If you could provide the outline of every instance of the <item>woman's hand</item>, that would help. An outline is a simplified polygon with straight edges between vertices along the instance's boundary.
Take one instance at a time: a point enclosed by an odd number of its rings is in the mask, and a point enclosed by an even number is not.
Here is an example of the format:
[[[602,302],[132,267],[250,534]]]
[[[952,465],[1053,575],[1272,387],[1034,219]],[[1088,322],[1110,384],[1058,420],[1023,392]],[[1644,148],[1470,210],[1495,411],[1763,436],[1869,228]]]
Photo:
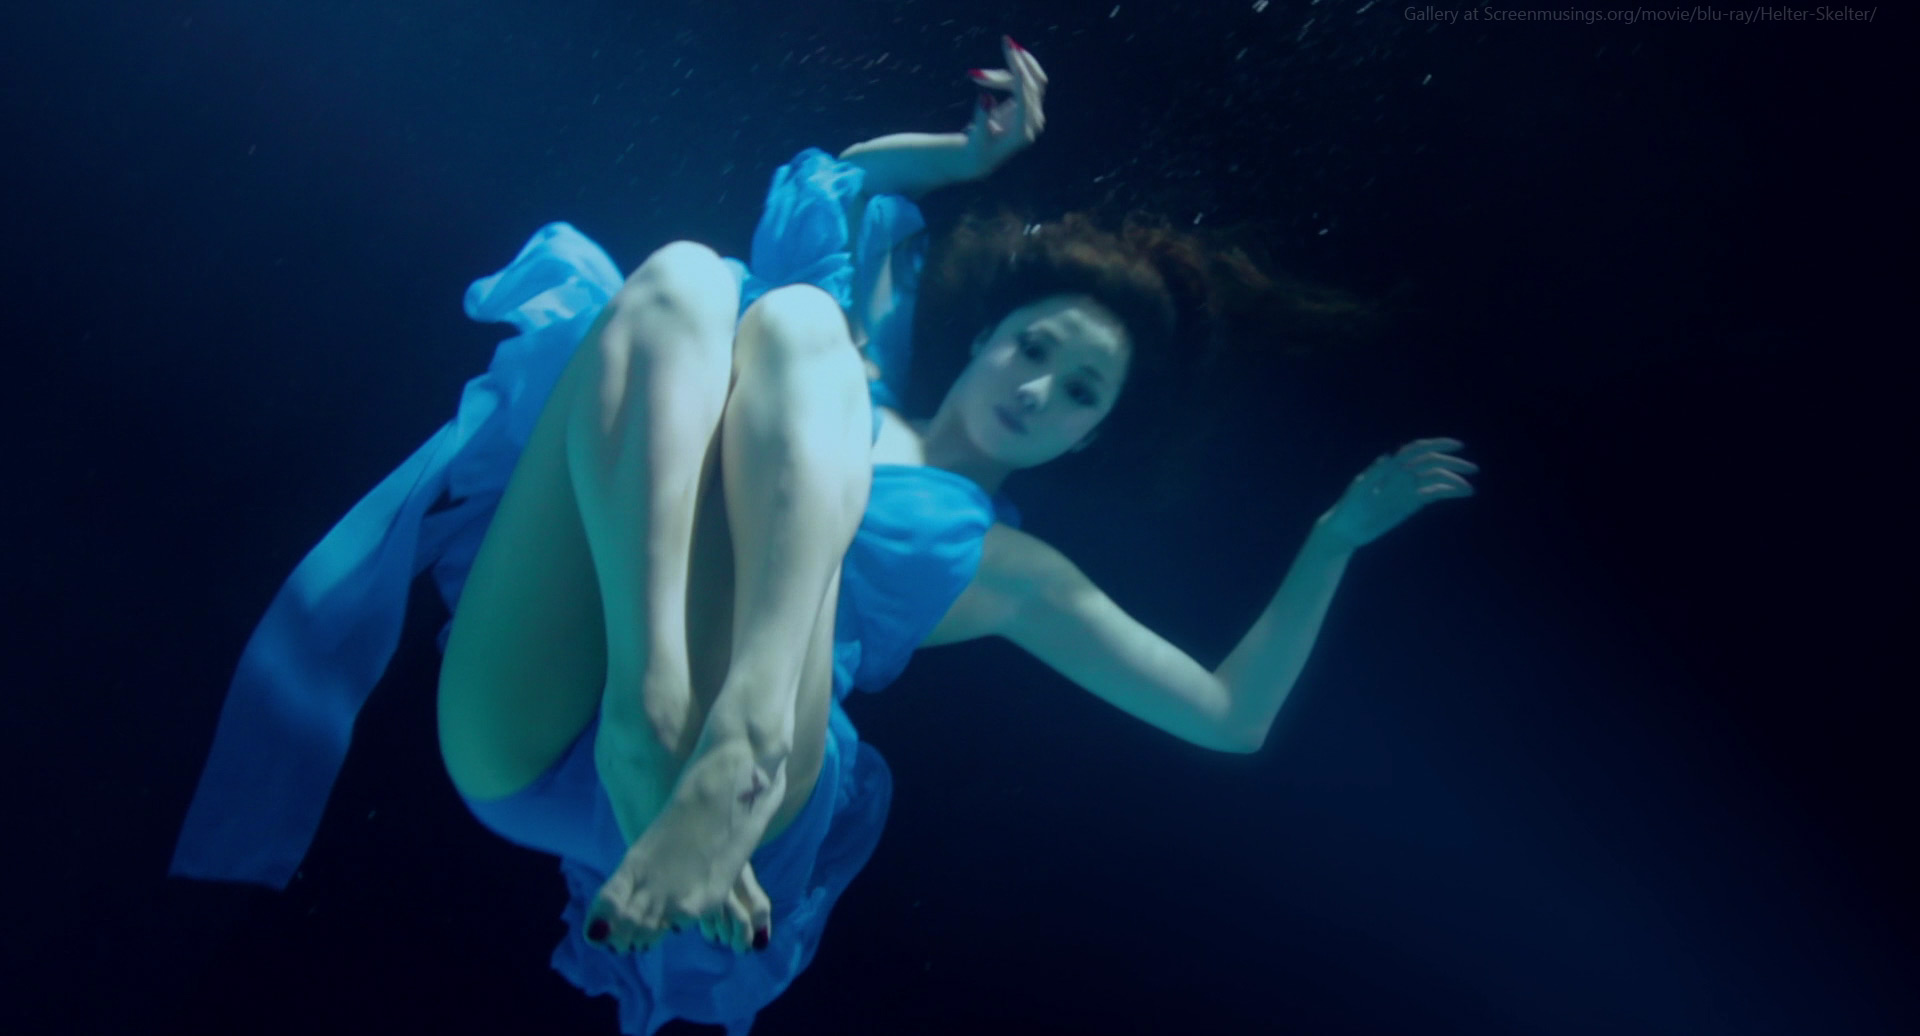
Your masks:
[[[1045,120],[1042,106],[1048,78],[1035,58],[1007,35],[1001,39],[1007,68],[974,70],[970,76],[985,91],[1007,91],[1009,96],[996,102],[992,94],[984,92],[966,133],[966,174],[971,180],[985,177],[1035,141],[1044,128]]]
[[[1478,473],[1477,465],[1442,451],[1462,450],[1464,443],[1449,438],[1416,440],[1393,454],[1384,455],[1355,478],[1340,500],[1318,520],[1318,531],[1343,548],[1353,550],[1375,540],[1429,504],[1439,500],[1473,495],[1474,490],[1462,475]]]

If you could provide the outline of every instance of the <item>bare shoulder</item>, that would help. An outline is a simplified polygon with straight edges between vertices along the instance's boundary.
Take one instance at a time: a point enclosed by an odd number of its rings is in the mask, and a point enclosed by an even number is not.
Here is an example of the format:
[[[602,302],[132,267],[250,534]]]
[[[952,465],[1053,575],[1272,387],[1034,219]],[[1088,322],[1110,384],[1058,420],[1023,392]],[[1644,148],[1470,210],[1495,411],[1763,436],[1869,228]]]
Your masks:
[[[983,540],[981,561],[975,576],[921,646],[934,646],[1004,634],[1017,617],[1023,604],[1044,586],[1073,570],[1072,563],[1053,547],[1032,534],[998,522],[989,528]]]

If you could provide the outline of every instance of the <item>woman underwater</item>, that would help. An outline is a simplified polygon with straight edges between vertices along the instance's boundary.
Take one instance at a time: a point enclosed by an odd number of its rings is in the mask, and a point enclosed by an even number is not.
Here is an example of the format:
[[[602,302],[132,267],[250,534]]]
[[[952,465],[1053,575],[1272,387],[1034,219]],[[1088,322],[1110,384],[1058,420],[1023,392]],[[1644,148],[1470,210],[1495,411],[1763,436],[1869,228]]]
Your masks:
[[[508,267],[468,289],[468,314],[519,328],[463,394],[459,415],[363,500],[296,569],[247,645],[173,863],[173,874],[285,886],[310,844],[358,711],[392,655],[412,577],[430,570],[450,608],[437,707],[442,754],[456,789],[483,824],[513,842],[559,856],[571,893],[554,967],[587,993],[616,995],[624,1032],[648,1035],[676,1016],[741,1032],[810,963],[833,903],[871,855],[888,810],[892,781],[878,753],[860,742],[840,703],[852,688],[882,689],[918,647],[1002,635],[1112,705],[1189,742],[1226,752],[1256,752],[1305,662],[1349,556],[1431,502],[1472,494],[1456,440],[1420,440],[1372,464],[1318,521],[1271,604],[1218,669],[1209,670],[1125,614],[1056,549],[1023,530],[1000,488],[1008,476],[1086,447],[1131,384],[1189,336],[1160,254],[1076,219],[1016,230],[990,285],[970,360],[930,419],[909,421],[898,412],[926,234],[910,196],[987,175],[1038,138],[1047,76],[1030,53],[1003,37],[1005,68],[970,73],[990,94],[964,134],[884,136],[832,157],[810,148],[776,172],[748,265],[691,242],[666,244],[624,279],[597,246],[564,223],[543,228]]]

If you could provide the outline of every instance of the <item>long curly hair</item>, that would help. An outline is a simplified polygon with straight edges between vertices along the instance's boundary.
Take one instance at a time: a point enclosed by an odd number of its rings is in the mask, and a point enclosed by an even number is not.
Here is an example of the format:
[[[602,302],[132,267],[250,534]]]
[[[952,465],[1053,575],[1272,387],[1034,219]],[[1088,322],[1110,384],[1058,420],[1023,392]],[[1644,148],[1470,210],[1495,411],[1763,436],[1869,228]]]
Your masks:
[[[1018,308],[1057,294],[1087,295],[1104,305],[1122,322],[1132,347],[1128,378],[1087,457],[1098,464],[1101,458],[1138,472],[1146,449],[1156,477],[1155,499],[1176,495],[1166,476],[1193,469],[1192,454],[1207,444],[1232,381],[1267,363],[1238,363],[1255,353],[1295,355],[1369,339],[1385,325],[1383,306],[1281,273],[1248,228],[1178,229],[1163,217],[1141,209],[1126,213],[1110,228],[1092,212],[1074,212],[1042,224],[1004,206],[990,214],[968,213],[933,245],[922,277],[913,333],[916,357],[905,401],[910,411],[932,413],[968,360],[971,341]]]

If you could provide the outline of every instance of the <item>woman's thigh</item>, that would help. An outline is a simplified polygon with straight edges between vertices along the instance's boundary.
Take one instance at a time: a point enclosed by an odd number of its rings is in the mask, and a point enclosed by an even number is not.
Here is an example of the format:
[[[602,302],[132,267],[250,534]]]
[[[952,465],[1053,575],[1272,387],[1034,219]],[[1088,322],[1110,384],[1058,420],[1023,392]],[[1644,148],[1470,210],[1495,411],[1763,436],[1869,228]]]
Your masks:
[[[580,380],[591,375],[590,342],[607,321],[604,313],[570,360],[535,425],[485,535],[455,610],[439,681],[438,722],[442,756],[458,792],[473,800],[508,796],[533,782],[566,752],[596,714],[605,681],[606,645],[598,582],[568,469],[565,447],[566,401],[581,392]]]

